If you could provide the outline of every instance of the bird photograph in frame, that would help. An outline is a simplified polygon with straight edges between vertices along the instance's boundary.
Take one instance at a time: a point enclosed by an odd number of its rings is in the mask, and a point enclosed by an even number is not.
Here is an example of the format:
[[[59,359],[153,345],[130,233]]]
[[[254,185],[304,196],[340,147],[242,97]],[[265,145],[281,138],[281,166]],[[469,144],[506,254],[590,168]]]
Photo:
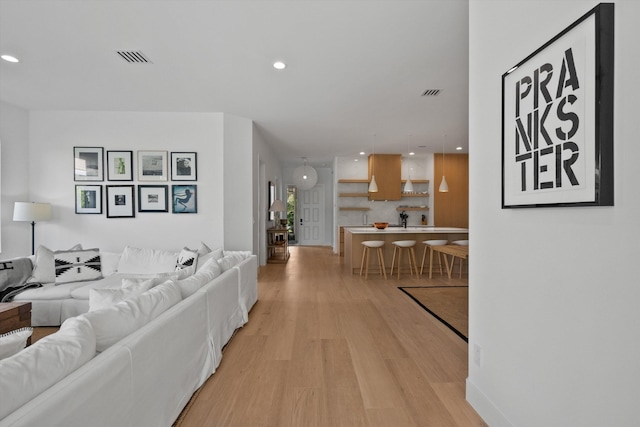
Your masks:
[[[191,213],[197,213],[197,185],[172,185],[172,211],[174,214]]]

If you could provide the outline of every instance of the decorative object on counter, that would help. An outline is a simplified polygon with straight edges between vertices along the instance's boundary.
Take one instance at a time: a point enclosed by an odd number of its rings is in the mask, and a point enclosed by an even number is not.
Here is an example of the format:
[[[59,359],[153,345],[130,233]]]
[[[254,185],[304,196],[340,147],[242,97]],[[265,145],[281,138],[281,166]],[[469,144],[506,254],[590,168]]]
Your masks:
[[[107,218],[131,218],[135,217],[135,185],[106,185],[107,210]]]
[[[448,185],[445,178],[445,141],[446,137],[447,136],[443,137],[443,150],[442,163],[443,165],[442,170],[443,174],[442,176],[442,180],[439,187],[439,192],[448,192],[449,190]]]
[[[377,184],[375,180],[375,156],[374,158],[375,150],[375,132],[372,136],[372,152],[371,156],[372,156],[371,166],[372,170],[371,179],[368,189],[368,193],[374,192],[378,192],[378,188]]]
[[[382,230],[387,228],[389,223],[387,222],[374,222],[374,224],[375,228],[380,229]]]
[[[75,212],[77,214],[102,214],[102,185],[76,185]]]
[[[138,151],[138,181],[167,181],[168,174],[167,171],[167,151]]]
[[[409,160],[408,162],[409,157],[408,157],[407,158],[407,179],[404,188],[404,192],[407,193],[414,193],[414,189],[413,184],[411,181],[410,170]],[[409,145],[410,147],[410,134],[408,137],[407,148],[407,152],[408,156],[410,156],[411,155]]]
[[[168,212],[168,185],[138,185],[138,212]]]
[[[101,147],[74,147],[74,181],[103,181],[104,177],[103,164],[103,157],[104,149]]]
[[[400,213],[399,217],[400,215],[401,222],[403,226],[406,230],[407,226],[407,223],[408,215],[404,210]]]
[[[107,180],[112,181],[133,181],[133,176],[132,166],[133,164],[133,151],[107,151]]]
[[[283,228],[281,222],[281,214],[282,212],[286,212],[286,208],[284,204],[281,200],[278,199],[274,200],[274,201],[269,209],[269,212],[274,212],[275,214],[276,228]]]
[[[197,152],[171,152],[171,181],[197,181]]]
[[[316,185],[318,177],[317,172],[315,169],[307,164],[307,158],[302,156],[303,165],[296,168],[293,172],[293,180],[297,187],[301,190],[308,190],[312,188]]]
[[[13,221],[24,222],[31,222],[31,230],[32,255],[35,255],[35,248],[34,244],[35,240],[35,225],[36,221],[47,221],[51,219],[52,213],[52,206],[48,203],[22,202],[15,202],[14,207]]]
[[[427,222],[426,215],[422,214],[424,215],[421,215],[421,224],[423,225],[427,225]]]
[[[193,213],[197,213],[197,185],[172,185],[172,198],[173,212],[174,214]]]

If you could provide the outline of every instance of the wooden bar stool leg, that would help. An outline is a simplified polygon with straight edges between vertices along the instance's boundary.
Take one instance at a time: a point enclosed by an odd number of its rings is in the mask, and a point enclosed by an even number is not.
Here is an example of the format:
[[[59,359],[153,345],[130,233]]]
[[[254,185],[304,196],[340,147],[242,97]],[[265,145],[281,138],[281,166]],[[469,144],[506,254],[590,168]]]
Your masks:
[[[364,246],[363,251],[361,263],[360,274],[361,277],[362,275],[363,270],[366,254],[367,256],[368,247],[366,246]]]
[[[413,247],[411,247],[410,250],[414,268],[417,279],[419,276],[418,271],[416,258],[415,253],[415,251]]]
[[[424,265],[426,257],[427,251],[428,251],[430,247],[429,245],[425,245],[425,247],[423,252],[422,263],[421,261],[420,275],[424,274],[423,273]]]
[[[397,271],[398,281],[400,277],[400,272],[401,262],[402,252],[403,248],[399,246],[398,251],[398,262]]]
[[[378,259],[380,267],[381,272],[385,279],[386,280],[387,278],[385,265],[384,267],[384,255],[381,247],[379,247],[377,253],[378,251]]]
[[[394,247],[394,250],[392,260],[392,264],[391,268],[390,275],[393,275],[394,265],[395,265],[396,253],[398,249],[398,247]]]

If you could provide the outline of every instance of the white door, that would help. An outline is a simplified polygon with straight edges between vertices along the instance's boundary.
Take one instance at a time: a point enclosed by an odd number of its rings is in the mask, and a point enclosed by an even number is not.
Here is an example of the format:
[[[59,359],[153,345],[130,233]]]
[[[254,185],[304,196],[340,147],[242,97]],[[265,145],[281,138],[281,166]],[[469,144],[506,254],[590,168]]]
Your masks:
[[[299,211],[299,236],[298,243],[301,245],[321,245],[325,243],[324,236],[325,223],[324,212],[324,185],[317,185],[309,190],[299,191],[298,197]]]

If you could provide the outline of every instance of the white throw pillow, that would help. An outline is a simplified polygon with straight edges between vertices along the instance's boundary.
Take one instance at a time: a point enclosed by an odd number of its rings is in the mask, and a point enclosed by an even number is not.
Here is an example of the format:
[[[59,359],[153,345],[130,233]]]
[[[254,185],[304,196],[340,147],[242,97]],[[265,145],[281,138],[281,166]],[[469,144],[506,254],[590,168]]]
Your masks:
[[[116,252],[111,252],[101,251],[102,274],[104,278],[105,277],[109,276],[117,272],[119,261],[122,253]]]
[[[118,264],[118,273],[149,274],[161,273],[174,271],[178,253],[163,250],[136,248],[128,246],[124,250]]]
[[[244,254],[238,253],[231,253],[225,256],[217,261],[222,269],[223,272],[228,270],[238,264],[246,258]]]
[[[220,275],[222,271],[216,259],[210,259],[207,263],[203,264],[202,268],[194,275],[176,282],[180,289],[182,298],[184,299],[192,295],[196,292],[203,286],[210,282]]]
[[[95,335],[89,322],[81,317],[72,317],[65,321],[58,332],[45,337],[13,356],[0,361],[0,419],[2,419],[83,365],[96,355],[96,344]]]
[[[31,277],[27,280],[28,282],[51,283],[55,282],[55,274],[54,251],[42,245],[37,248],[33,263],[33,271]],[[82,248],[81,244],[76,244],[68,250],[81,250]]]
[[[72,251],[54,251],[55,277],[55,283],[57,284],[81,281],[85,281],[96,280],[102,278],[101,261],[100,252],[98,248],[92,249]]]
[[[0,360],[7,358],[16,354],[26,347],[27,340],[31,337],[33,331],[31,327],[24,327],[19,329],[5,333],[0,335]]]
[[[198,251],[199,255],[204,255],[209,253],[212,252],[212,251],[208,245],[201,241],[200,247],[199,247]]]
[[[96,335],[96,350],[101,352],[145,325],[181,300],[180,290],[174,282],[169,280],[139,295],[134,296],[109,307],[86,313],[77,317],[84,317],[89,320]]]

